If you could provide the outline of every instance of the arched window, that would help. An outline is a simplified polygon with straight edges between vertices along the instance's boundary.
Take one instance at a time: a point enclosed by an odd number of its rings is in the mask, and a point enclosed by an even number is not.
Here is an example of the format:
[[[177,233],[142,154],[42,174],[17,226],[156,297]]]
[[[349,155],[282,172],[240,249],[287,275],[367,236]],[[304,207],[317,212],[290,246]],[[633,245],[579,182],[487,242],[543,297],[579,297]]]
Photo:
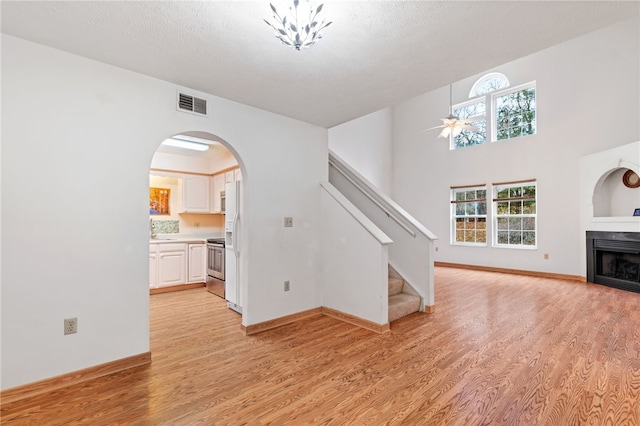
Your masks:
[[[453,114],[461,119],[468,119],[467,123],[475,127],[475,130],[464,130],[459,134],[451,139],[451,149],[455,149],[484,144],[487,140],[487,132],[488,130],[492,141],[505,140],[536,133],[536,89],[535,82],[513,88],[510,88],[510,83],[507,77],[502,73],[492,72],[478,79],[472,87],[469,94],[471,100],[451,106]],[[489,121],[492,126],[487,127]]]
[[[509,86],[509,82],[507,78],[504,74],[498,73],[491,73],[484,76],[477,81],[476,82],[471,89],[469,94],[469,98],[473,98],[484,95],[491,92],[499,90],[505,88]]]

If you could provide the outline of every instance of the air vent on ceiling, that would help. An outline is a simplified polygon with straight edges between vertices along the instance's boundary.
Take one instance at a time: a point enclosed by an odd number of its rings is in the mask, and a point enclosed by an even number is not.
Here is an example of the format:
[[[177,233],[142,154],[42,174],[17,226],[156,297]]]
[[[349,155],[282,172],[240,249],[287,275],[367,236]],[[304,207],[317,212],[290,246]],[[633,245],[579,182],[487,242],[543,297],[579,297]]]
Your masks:
[[[207,101],[190,95],[178,92],[177,107],[178,111],[184,111],[206,116],[207,114]]]

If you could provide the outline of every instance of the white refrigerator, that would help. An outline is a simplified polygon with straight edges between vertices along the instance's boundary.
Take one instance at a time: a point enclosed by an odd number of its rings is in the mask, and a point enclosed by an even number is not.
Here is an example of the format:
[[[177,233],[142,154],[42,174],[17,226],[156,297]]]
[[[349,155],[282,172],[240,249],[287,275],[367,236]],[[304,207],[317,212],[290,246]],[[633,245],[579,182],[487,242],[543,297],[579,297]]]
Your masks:
[[[240,217],[241,181],[235,181],[226,183],[225,190],[226,201],[225,212],[225,296],[229,308],[239,313],[242,313],[242,303],[240,295],[239,276],[239,260],[240,250],[239,241]]]

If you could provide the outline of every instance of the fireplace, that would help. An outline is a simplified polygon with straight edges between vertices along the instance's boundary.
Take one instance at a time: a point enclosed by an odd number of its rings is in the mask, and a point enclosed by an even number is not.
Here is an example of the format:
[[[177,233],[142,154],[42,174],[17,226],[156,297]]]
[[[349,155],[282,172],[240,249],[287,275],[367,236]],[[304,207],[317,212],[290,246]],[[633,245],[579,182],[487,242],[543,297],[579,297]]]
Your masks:
[[[621,289],[640,293],[640,232],[612,232],[586,231],[587,259],[587,281]]]

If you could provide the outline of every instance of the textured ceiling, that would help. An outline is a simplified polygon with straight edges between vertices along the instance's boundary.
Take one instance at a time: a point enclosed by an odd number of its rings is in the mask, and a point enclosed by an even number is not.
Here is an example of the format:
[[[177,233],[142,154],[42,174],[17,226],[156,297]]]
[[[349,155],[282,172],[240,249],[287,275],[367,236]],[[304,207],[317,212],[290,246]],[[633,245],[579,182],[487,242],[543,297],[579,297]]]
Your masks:
[[[640,2],[632,1],[496,1],[326,1],[323,13],[333,22],[316,45],[299,52],[282,45],[262,20],[270,17],[269,0],[261,1],[142,1],[69,1],[1,1],[2,32],[145,74],[180,85],[326,127],[336,125],[591,31],[625,19],[639,19]]]

